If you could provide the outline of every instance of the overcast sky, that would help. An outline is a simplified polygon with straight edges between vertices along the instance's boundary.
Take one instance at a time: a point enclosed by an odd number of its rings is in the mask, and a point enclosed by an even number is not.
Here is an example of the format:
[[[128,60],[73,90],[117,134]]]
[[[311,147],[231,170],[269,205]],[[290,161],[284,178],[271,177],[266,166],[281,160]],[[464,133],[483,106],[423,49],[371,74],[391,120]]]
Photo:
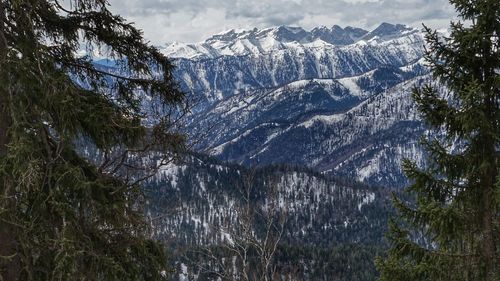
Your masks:
[[[262,28],[281,25],[301,26],[307,30],[320,25],[331,26],[335,24],[344,27],[348,25],[368,29],[372,29],[382,22],[399,23],[420,27],[422,22],[434,28],[448,27],[450,20],[457,15],[452,6],[445,0],[110,0],[111,10],[136,23],[136,26],[144,30],[145,37],[155,45],[164,45],[171,42],[197,42],[202,41],[211,35],[226,30],[236,28]]]

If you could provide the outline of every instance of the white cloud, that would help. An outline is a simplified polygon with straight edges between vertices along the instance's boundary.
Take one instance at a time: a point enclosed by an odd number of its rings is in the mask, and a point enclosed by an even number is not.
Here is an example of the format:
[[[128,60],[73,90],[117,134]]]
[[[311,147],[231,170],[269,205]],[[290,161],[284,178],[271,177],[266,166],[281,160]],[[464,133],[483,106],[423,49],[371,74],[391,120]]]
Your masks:
[[[419,26],[423,22],[437,28],[446,27],[455,15],[453,8],[446,0],[110,0],[111,10],[136,23],[138,27],[144,30],[146,38],[155,44],[163,44],[174,41],[190,42],[201,41],[210,35],[228,29],[235,28],[268,27],[278,25],[294,25],[309,28],[320,25],[330,26],[336,24],[343,26],[350,25],[369,29],[373,28],[382,22],[401,23]]]

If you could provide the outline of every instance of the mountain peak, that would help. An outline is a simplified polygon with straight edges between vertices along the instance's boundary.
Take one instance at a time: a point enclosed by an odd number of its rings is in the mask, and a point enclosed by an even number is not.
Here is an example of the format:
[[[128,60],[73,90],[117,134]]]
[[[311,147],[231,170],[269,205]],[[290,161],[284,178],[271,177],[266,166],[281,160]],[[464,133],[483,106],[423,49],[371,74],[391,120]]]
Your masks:
[[[340,30],[344,31],[344,29],[338,25],[333,25],[331,29],[333,31],[339,30],[340,32]]]
[[[411,30],[412,28],[402,24],[393,24],[385,22],[382,22],[374,31],[373,29],[372,33],[378,32],[383,33],[392,33],[407,30]]]
[[[226,42],[234,41],[238,39],[261,39],[270,36],[279,41],[299,41],[303,39],[303,37],[307,36],[307,31],[300,27],[288,26],[282,25],[276,27],[261,29],[256,28],[250,29],[231,29],[214,35],[208,38],[206,41],[207,42],[219,41]]]
[[[362,37],[368,33],[368,31],[361,28],[354,27],[348,26],[347,25],[344,30],[349,33],[352,38],[356,41],[358,39]]]
[[[289,42],[294,41],[300,42],[301,41],[308,35],[308,32],[304,30],[304,29],[300,27],[286,26],[282,25],[277,27],[273,29],[273,36],[276,40],[281,41]]]
[[[401,24],[390,24],[392,23],[383,22],[376,28],[375,29],[364,36],[363,39],[367,40],[371,39],[375,37],[384,38],[390,38],[403,35],[404,34],[412,32],[417,31],[417,29]]]
[[[259,29],[255,28],[250,30],[248,29],[232,29],[221,32],[214,35],[208,38],[206,41],[232,41],[242,37],[250,33],[255,32]]]
[[[418,30],[401,24],[392,24],[384,22],[370,32],[364,29],[348,26],[344,28],[338,25],[334,25],[330,27],[324,26],[319,26],[307,31],[301,27],[284,25],[262,29],[255,28],[249,29],[231,29],[214,35],[210,37],[203,42],[191,44],[178,43],[167,46],[163,51],[166,55],[173,57],[194,58],[210,58],[228,55],[250,55],[261,54],[291,48],[314,48],[350,45],[360,41],[372,41],[373,44],[406,36]]]
[[[322,26],[315,28],[310,31],[311,40],[315,40],[320,39],[328,43],[335,45],[346,45],[354,43],[361,37],[369,32],[362,29],[349,27],[343,28],[338,25],[334,25],[330,28]]]
[[[277,30],[289,32],[297,34],[297,33],[301,33],[301,32],[305,31],[302,27],[290,26],[285,25],[281,25],[276,28]]]
[[[261,39],[270,36],[278,41],[287,42],[311,42],[320,39],[328,43],[335,45],[344,45],[353,43],[360,39],[369,40],[376,36],[380,38],[399,36],[417,29],[401,24],[394,24],[383,22],[376,28],[370,32],[360,28],[348,26],[344,28],[338,25],[334,25],[330,27],[322,25],[314,28],[309,31],[304,30],[303,27],[283,25],[262,29],[255,28],[251,29],[232,29],[218,33],[208,38],[206,42],[220,41],[225,42],[234,41],[238,39]]]

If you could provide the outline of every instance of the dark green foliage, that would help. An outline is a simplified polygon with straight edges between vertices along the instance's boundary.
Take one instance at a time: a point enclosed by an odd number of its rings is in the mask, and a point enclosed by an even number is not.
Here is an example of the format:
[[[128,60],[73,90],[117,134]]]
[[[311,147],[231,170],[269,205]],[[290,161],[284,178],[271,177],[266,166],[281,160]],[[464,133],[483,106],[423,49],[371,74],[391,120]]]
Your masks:
[[[452,0],[453,4],[466,23],[452,23],[450,38],[442,38],[434,31],[426,28],[429,47],[426,55],[436,82],[444,86],[428,85],[414,90],[413,97],[421,113],[430,126],[443,132],[444,138],[427,138],[422,142],[429,153],[428,167],[421,168],[408,161],[404,164],[405,172],[413,183],[407,190],[417,198],[414,205],[395,197],[394,203],[399,211],[401,221],[391,222],[388,237],[392,245],[386,259],[377,260],[382,280],[499,280],[500,246],[500,222],[499,218],[500,196],[500,181],[498,177],[500,137],[500,59],[499,46],[500,24],[500,2],[496,0],[478,0],[474,1]]]
[[[141,32],[120,17],[110,13],[105,0],[64,1],[65,5],[56,0],[1,0],[0,5],[0,265],[0,280],[161,280],[166,263],[163,247],[148,238],[148,226],[143,217],[140,188],[129,170],[141,170],[141,166],[131,167],[127,159],[149,151],[164,152],[183,147],[183,137],[172,132],[171,116],[167,114],[183,103],[183,95],[172,80],[170,63],[163,55],[143,41]],[[92,55],[76,56],[83,45],[89,55],[98,50],[117,61],[126,78],[95,67]],[[102,162],[99,167],[85,159],[79,151],[83,142],[97,152]],[[145,103],[144,96],[134,94],[141,89],[151,97],[151,103]],[[155,120],[146,127],[143,120]]]
[[[382,248],[379,246],[373,246],[358,244],[345,244],[334,247],[326,247],[324,248],[312,246],[283,245],[278,248],[275,259],[276,271],[275,280],[300,280],[323,281],[374,281],[377,277],[376,269],[373,260],[376,255],[382,253]],[[180,261],[188,266],[188,276],[198,275],[198,281],[213,280],[220,276],[220,272],[226,267],[232,268],[232,263],[224,262],[231,259],[234,254],[223,247],[212,246],[211,253],[218,256],[223,256],[228,257],[224,260],[215,261],[208,258],[207,257],[205,248],[193,249],[187,249]],[[251,268],[256,268],[254,264],[258,263],[258,258],[254,256],[254,253],[250,253],[249,263],[252,264]],[[236,263],[237,271],[241,270],[241,264]],[[249,280],[260,280],[250,276]],[[174,276],[173,280],[179,280],[178,276]],[[205,270],[210,267],[213,270]],[[222,278],[222,280],[231,280]]]

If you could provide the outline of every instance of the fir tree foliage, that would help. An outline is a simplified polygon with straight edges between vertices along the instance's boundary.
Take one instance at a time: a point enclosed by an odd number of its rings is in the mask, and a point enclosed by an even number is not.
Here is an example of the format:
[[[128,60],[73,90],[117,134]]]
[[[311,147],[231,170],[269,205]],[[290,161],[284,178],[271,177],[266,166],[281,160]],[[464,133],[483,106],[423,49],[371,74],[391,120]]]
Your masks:
[[[381,274],[380,281],[397,280],[500,280],[499,263],[500,222],[499,218],[500,196],[499,160],[500,134],[500,61],[499,45],[500,25],[500,2],[496,0],[450,0],[464,21],[452,23],[449,37],[440,36],[437,32],[425,27],[428,48],[426,58],[433,73],[435,83],[414,90],[413,97],[422,115],[429,125],[443,134],[442,138],[428,137],[422,142],[428,153],[428,167],[422,168],[407,160],[404,164],[404,170],[413,183],[407,190],[416,198],[414,204],[395,198],[394,203],[399,211],[399,220],[394,220],[390,225],[388,236],[391,246],[386,258],[376,260]]]
[[[106,0],[0,0],[0,280],[162,280],[165,276],[165,254],[162,246],[151,240],[141,206],[143,197],[138,184],[139,178],[131,172],[142,169],[141,165],[132,168],[128,159],[154,151],[161,159],[183,147],[185,137],[172,131],[173,124],[172,113],[181,109],[185,99],[171,76],[172,67],[168,59],[143,39],[142,32],[119,16],[111,13]],[[99,52],[109,58],[120,71],[112,71],[96,64],[93,54]],[[82,143],[86,144],[99,160],[99,165],[83,156]]]

